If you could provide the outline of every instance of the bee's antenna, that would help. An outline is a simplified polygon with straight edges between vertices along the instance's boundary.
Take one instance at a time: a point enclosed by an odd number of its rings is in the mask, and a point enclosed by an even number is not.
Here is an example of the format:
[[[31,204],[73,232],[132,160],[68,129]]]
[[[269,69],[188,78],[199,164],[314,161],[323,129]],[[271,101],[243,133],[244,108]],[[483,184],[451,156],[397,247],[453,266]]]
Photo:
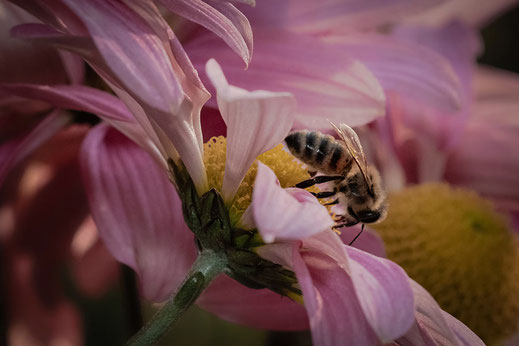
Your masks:
[[[361,229],[361,230],[349,244],[350,247],[357,239],[361,234],[363,232],[365,224],[362,224]]]

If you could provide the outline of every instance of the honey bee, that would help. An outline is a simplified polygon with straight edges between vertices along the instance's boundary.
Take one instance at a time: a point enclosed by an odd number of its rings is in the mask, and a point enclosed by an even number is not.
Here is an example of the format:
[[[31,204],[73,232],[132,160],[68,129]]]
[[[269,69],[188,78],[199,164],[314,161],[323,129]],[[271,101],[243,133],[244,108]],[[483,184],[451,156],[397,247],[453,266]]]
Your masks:
[[[368,165],[358,137],[354,130],[345,124],[337,125],[330,123],[341,139],[337,140],[332,136],[313,131],[297,131],[290,134],[284,139],[288,148],[293,155],[307,165],[310,169],[325,174],[315,176],[296,185],[296,187],[304,188],[323,183],[328,183],[333,190],[313,194],[318,198],[337,197],[334,201],[327,204],[339,204],[347,211],[347,215],[341,215],[335,220],[338,224],[334,228],[354,225],[358,223],[375,223],[383,220],[387,213],[386,194],[382,188],[380,175],[375,167]]]

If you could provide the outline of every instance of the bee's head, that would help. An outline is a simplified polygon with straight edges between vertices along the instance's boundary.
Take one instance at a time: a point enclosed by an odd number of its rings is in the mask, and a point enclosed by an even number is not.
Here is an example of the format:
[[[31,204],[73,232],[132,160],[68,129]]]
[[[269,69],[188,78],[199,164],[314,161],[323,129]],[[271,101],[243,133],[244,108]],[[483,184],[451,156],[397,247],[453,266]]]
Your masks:
[[[346,200],[348,214],[361,223],[373,223],[382,221],[386,216],[387,212],[386,199],[386,195],[382,188],[380,175],[374,166],[368,166],[367,173],[372,183],[369,186],[360,171],[352,169],[350,173],[343,183],[341,190]]]

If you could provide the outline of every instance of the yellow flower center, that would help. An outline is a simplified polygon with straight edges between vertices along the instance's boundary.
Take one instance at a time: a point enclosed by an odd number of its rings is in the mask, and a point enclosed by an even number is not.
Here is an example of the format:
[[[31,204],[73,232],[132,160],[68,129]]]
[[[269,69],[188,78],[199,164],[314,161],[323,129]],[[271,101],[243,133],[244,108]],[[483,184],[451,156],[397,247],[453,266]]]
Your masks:
[[[256,159],[271,168],[278,178],[282,187],[291,187],[300,182],[310,178],[307,170],[291,154],[284,150],[281,144],[259,156]],[[226,137],[219,136],[211,138],[208,142],[204,144],[204,162],[206,169],[210,188],[214,188],[221,192],[225,167],[226,153]],[[253,184],[256,176],[257,168],[257,160],[249,169],[238,190],[232,205],[229,211],[232,225],[236,226],[241,217],[251,202]]]
[[[454,189],[444,184],[426,184],[405,189],[389,196],[390,207],[387,219],[379,225],[372,225],[382,237],[386,245],[388,257],[401,265],[410,276],[426,288],[444,309],[466,324],[487,343],[494,344],[516,330],[519,319],[519,261],[517,237],[509,231],[507,220],[494,210],[491,204],[473,192],[461,189]]]

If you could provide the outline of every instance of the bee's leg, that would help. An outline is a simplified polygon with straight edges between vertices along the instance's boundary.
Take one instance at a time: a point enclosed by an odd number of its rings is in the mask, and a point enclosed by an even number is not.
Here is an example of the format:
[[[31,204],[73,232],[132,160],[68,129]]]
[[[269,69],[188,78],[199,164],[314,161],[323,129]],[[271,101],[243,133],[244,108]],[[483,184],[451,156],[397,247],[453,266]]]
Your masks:
[[[318,198],[327,198],[333,196],[337,193],[337,189],[332,190],[334,191],[327,191],[316,193],[311,192],[312,194]]]
[[[323,204],[325,205],[334,205],[339,203],[339,201],[340,200],[336,199],[335,200],[328,203]]]
[[[337,215],[337,218],[333,219],[334,222],[338,222],[340,223],[345,221],[346,219],[347,221],[347,217],[344,215]]]
[[[337,176],[317,176],[307,180],[301,182],[295,185],[295,187],[302,188],[306,188],[314,185],[317,184],[323,183],[336,180],[343,180],[346,178],[343,176],[339,176],[335,175]]]

